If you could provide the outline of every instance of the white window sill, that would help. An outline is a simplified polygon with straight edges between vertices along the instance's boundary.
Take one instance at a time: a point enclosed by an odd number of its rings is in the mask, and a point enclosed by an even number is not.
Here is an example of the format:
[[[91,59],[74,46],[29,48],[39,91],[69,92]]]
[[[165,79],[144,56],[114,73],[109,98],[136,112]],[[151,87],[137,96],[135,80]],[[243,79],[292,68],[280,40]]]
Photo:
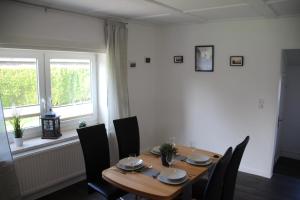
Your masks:
[[[54,148],[72,143],[76,143],[79,142],[78,136],[76,130],[68,130],[70,131],[66,131],[62,132],[62,136],[60,138],[56,139],[41,139],[41,137],[37,137],[29,139],[24,140],[23,145],[22,147],[16,147],[15,143],[10,144],[11,151],[14,159],[33,154],[42,151],[48,150]]]

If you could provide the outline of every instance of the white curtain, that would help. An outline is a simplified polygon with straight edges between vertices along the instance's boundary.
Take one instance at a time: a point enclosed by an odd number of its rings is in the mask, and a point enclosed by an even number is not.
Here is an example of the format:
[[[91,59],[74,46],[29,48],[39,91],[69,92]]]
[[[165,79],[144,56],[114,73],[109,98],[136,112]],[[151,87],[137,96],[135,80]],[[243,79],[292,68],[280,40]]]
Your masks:
[[[11,200],[20,199],[20,191],[17,177],[15,171],[13,159],[11,153],[7,134],[5,124],[5,122],[4,117],[1,100],[0,103],[0,178],[0,186],[1,190],[0,195],[0,199],[4,199],[3,200],[7,199]]]
[[[106,125],[109,135],[110,147],[111,163],[113,164],[118,161],[118,155],[117,142],[114,130],[113,121],[115,119],[126,117],[130,115],[128,90],[127,61],[127,47],[128,31],[125,23],[110,21],[106,21],[105,26],[106,53],[107,57],[106,56],[107,89],[107,121]]]

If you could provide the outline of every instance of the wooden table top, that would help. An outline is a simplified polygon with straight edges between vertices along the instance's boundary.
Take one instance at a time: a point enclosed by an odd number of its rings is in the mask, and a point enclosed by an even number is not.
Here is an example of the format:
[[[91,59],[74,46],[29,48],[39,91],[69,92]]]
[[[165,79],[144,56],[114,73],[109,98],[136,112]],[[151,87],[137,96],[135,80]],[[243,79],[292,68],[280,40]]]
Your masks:
[[[183,169],[187,172],[189,180],[185,183],[180,185],[170,185],[162,183],[158,180],[146,175],[142,173],[134,172],[122,173],[117,170],[115,166],[109,168],[103,171],[102,174],[103,179],[115,186],[124,190],[138,195],[144,197],[151,199],[158,200],[168,200],[172,199],[177,196],[182,192],[184,186],[188,183],[193,182],[199,178],[208,171],[208,167],[194,166],[182,161],[176,161],[172,167]],[[161,158],[157,156],[153,155],[149,152],[145,152],[147,153],[143,153],[138,157],[143,160],[146,166],[150,166],[151,165],[153,169],[160,171],[165,168],[161,163]],[[212,157],[215,153],[203,150],[197,149],[193,149],[188,147],[182,146],[177,145],[178,154],[186,156],[191,154],[194,151],[210,156],[214,161],[218,160]]]

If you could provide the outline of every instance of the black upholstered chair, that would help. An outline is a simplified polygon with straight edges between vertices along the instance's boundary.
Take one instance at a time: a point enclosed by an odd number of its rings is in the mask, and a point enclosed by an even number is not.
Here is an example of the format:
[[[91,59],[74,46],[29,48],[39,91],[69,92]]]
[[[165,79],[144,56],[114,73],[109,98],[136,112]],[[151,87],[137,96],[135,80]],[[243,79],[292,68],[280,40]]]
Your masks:
[[[84,157],[88,187],[88,191],[91,192],[95,191],[99,193],[104,197],[109,200],[115,199],[123,195],[125,193],[106,182],[102,179],[102,171],[110,167],[109,145],[106,130],[104,124],[97,125],[78,129],[77,130]]]
[[[232,200],[234,199],[234,195],[236,180],[239,166],[245,149],[249,141],[249,136],[247,136],[244,140],[243,142],[236,146],[236,147],[233,153],[232,157],[225,174],[224,183],[223,189],[222,200]]]
[[[139,155],[140,151],[140,143],[139,130],[137,118],[136,116],[132,117],[131,117],[114,120],[113,121],[116,133],[118,143],[119,155],[119,159],[121,159],[129,156],[129,154],[135,153],[133,154]]]
[[[223,186],[224,177],[229,163],[232,155],[232,147],[229,147],[223,156],[217,163],[214,168],[214,169],[209,178],[205,188],[204,192],[201,191],[203,191],[202,182],[198,182],[193,185],[193,198],[201,200],[221,200],[222,196]]]

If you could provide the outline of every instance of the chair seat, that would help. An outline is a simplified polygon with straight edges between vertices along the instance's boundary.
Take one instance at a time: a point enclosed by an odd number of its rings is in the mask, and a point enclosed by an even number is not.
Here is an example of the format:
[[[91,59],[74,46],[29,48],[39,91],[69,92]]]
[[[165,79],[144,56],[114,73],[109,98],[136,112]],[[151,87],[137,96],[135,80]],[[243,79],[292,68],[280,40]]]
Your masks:
[[[203,199],[204,192],[207,184],[208,182],[208,177],[206,176],[207,177],[200,178],[197,182],[193,183],[192,190],[193,191],[192,194],[193,199],[195,199],[199,200]]]
[[[101,194],[107,199],[115,199],[126,194],[127,193],[107,183],[101,183],[103,184],[95,183],[88,182],[88,186],[95,190],[96,191]]]

